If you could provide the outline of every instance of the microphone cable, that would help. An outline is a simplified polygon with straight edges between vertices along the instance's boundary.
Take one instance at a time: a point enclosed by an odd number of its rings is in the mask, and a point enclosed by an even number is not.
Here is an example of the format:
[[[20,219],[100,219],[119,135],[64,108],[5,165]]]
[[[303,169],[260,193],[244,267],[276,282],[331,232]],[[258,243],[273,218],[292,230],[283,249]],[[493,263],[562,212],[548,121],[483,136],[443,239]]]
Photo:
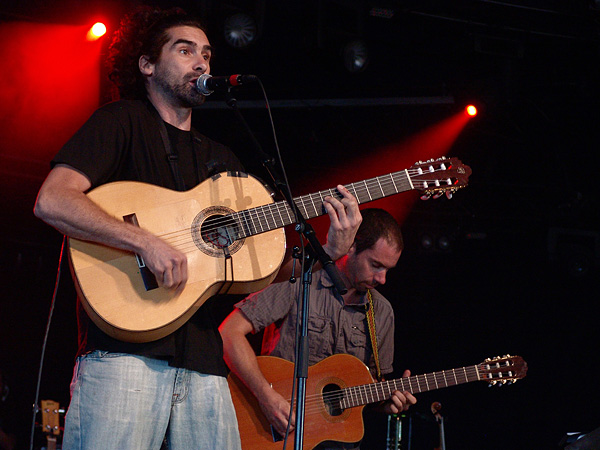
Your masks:
[[[55,307],[58,289],[61,276],[62,262],[63,257],[66,246],[66,236],[64,234],[58,262],[58,266],[54,291],[52,296],[49,314],[45,333],[43,341],[38,372],[34,402],[33,403],[33,414],[31,426],[29,450],[33,450],[36,418],[38,411],[39,394],[40,390],[43,369],[43,365],[49,333]]]

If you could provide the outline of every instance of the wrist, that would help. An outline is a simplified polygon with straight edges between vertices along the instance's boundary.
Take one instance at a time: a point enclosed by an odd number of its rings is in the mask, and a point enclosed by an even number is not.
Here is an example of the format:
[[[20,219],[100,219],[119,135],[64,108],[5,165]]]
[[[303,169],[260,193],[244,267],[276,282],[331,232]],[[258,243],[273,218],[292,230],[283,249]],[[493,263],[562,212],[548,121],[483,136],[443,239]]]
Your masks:
[[[329,256],[332,260],[333,261],[335,261],[341,258],[344,254],[339,254],[339,252],[336,252],[334,247],[330,246],[327,242],[324,246],[323,244],[323,249]]]

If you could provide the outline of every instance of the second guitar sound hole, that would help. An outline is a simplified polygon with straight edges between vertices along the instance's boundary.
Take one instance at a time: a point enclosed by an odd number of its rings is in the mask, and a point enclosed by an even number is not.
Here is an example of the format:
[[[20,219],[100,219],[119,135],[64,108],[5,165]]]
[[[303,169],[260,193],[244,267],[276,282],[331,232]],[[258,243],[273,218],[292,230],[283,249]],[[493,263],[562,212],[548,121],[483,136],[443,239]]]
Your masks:
[[[343,399],[342,397],[342,392],[339,386],[334,384],[327,384],[323,389],[323,398],[325,406],[328,412],[332,416],[338,416],[342,414],[343,410],[340,403]]]

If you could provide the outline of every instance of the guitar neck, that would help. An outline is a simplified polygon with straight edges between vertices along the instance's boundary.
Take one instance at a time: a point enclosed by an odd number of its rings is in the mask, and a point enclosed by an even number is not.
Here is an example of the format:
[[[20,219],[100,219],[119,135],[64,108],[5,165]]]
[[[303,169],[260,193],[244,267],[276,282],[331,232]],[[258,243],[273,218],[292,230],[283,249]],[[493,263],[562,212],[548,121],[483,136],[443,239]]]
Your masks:
[[[296,222],[294,212],[285,200],[274,203],[239,212],[232,214],[243,226],[238,237],[243,238],[286,226]],[[413,185],[407,170],[393,173],[349,184],[344,186],[356,197],[359,204],[365,203],[414,189]],[[334,187],[323,191],[294,198],[294,202],[298,209],[305,219],[311,219],[325,214],[323,203],[324,198],[328,196],[341,199],[341,195]]]
[[[359,204],[365,203],[414,189],[407,171],[405,170],[349,184],[345,186],[356,198]],[[305,218],[313,218],[325,214],[323,206],[323,199],[327,196],[331,196],[339,199],[342,198],[341,194],[334,188],[303,196],[294,199],[296,205]]]
[[[343,399],[340,403],[340,406],[345,409],[382,401],[389,399],[394,391],[408,391],[414,394],[470,382],[477,381],[481,379],[477,364],[471,366],[435,372],[387,381],[345,388],[343,390]]]

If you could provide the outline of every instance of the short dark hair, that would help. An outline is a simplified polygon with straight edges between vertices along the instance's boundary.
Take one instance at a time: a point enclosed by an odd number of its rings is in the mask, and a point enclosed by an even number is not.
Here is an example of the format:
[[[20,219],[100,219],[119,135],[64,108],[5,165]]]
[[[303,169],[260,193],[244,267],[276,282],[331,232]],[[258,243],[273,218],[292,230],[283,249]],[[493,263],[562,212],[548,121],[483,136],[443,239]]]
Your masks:
[[[382,209],[376,208],[369,208],[361,210],[362,220],[354,240],[355,248],[357,254],[372,247],[381,238],[386,239],[390,244],[394,244],[398,250],[402,251],[404,248],[403,238],[400,225],[390,213]]]
[[[138,61],[142,55],[146,55],[151,63],[155,63],[159,57],[163,46],[168,40],[168,29],[178,26],[189,26],[198,28],[205,32],[204,27],[198,19],[188,14],[182,9],[177,7],[164,10],[157,7],[142,6],[122,18],[119,29],[115,33],[109,51],[107,62],[109,69],[109,78],[115,85],[118,91],[118,97],[132,99],[144,99],[147,95],[144,78],[139,69]]]

